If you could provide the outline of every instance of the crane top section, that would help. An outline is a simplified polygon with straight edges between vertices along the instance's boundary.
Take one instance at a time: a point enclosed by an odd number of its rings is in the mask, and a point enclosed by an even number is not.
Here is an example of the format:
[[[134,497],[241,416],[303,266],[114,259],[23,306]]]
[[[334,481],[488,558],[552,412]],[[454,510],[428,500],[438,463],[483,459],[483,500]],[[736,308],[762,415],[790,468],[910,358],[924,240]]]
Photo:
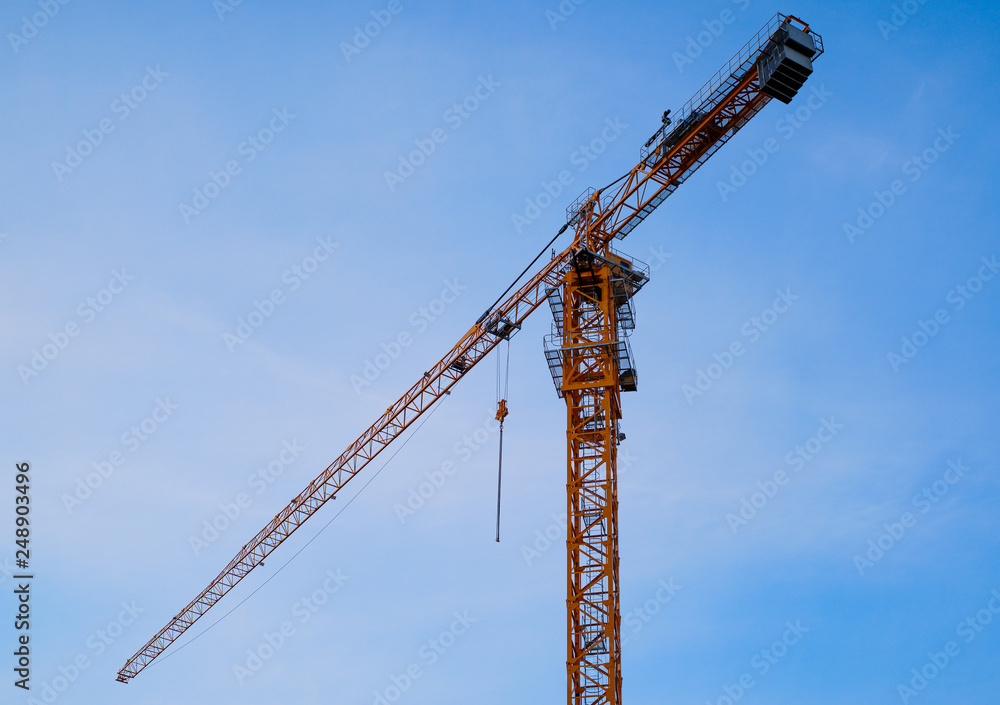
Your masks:
[[[683,106],[675,124],[668,110],[663,116],[663,124],[640,149],[641,160],[630,172],[601,190],[589,190],[567,209],[568,225],[576,227],[577,242],[595,251],[607,245],[611,240],[624,238],[774,97],[786,103],[792,99],[812,72],[812,61],[823,53],[823,39],[798,18],[778,13],[718,72]]]
[[[778,13],[681,107],[672,119],[669,109],[663,116],[663,125],[640,149],[642,160],[648,161],[651,155],[675,145],[688,135],[704,116],[709,114],[725,100],[732,90],[754,71],[759,72],[762,92],[788,104],[812,72],[812,62],[824,52],[822,37],[810,29],[808,24],[798,18]]]

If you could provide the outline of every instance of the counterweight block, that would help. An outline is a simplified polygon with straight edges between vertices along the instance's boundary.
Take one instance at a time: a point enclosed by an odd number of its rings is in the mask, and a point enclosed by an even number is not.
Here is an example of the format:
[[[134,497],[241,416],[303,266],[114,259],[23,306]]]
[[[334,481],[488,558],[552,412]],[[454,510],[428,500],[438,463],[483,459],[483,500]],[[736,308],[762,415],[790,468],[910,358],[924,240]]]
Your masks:
[[[786,22],[772,35],[770,45],[762,53],[757,62],[758,73],[762,92],[786,104],[790,103],[813,71],[812,59],[817,52],[813,38],[806,32]]]

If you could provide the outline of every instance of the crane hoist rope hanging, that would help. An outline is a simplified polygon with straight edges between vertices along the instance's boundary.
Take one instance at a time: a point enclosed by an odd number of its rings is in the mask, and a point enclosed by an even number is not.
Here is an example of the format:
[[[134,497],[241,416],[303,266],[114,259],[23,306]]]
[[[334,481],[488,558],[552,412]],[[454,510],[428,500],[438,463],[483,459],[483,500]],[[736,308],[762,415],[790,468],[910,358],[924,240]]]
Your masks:
[[[502,461],[504,421],[508,414],[507,400],[509,392],[509,370],[510,342],[509,337],[506,341],[503,368],[501,366],[501,356],[497,355],[497,410],[495,418],[499,423],[499,443],[497,497],[496,542],[500,542],[501,497],[502,477]]]

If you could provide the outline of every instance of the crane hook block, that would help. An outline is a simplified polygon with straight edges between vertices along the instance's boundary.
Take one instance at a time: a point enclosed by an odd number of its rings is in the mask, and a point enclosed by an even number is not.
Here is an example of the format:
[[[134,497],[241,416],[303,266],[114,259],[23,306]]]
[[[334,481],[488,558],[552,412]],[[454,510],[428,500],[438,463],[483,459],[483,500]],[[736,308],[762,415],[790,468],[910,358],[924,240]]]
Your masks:
[[[498,404],[498,409],[496,413],[496,420],[502,424],[509,412],[506,405],[506,400],[500,400]]]

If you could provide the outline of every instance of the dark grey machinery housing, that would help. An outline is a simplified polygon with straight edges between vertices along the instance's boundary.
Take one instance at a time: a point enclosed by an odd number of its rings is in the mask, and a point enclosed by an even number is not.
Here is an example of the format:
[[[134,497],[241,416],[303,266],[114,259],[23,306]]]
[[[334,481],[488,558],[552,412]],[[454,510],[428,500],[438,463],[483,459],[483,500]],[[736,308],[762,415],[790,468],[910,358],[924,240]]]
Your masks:
[[[771,36],[771,45],[762,53],[757,63],[760,80],[761,90],[768,95],[788,104],[797,93],[813,70],[811,61],[817,52],[813,38],[806,32],[786,22]]]

